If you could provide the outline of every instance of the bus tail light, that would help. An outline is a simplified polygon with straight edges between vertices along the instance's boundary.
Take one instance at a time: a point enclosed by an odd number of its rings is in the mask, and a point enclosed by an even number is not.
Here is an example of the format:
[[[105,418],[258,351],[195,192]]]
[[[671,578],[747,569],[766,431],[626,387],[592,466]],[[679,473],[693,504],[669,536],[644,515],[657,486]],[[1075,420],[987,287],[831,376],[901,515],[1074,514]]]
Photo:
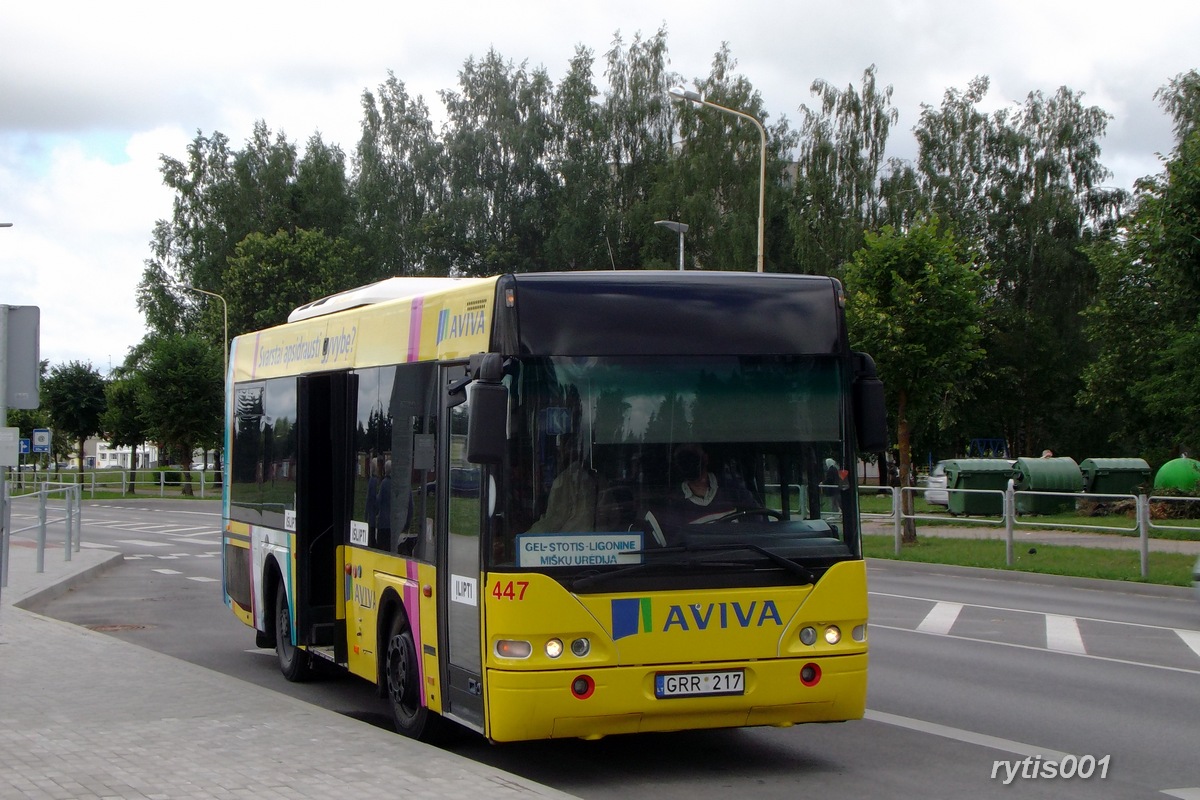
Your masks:
[[[821,678],[821,671],[820,666],[814,663],[808,663],[800,670],[800,679],[803,685],[810,687],[817,685]]]
[[[572,695],[576,698],[581,700],[585,700],[591,697],[595,690],[595,682],[589,675],[580,675],[573,680],[571,686]]]

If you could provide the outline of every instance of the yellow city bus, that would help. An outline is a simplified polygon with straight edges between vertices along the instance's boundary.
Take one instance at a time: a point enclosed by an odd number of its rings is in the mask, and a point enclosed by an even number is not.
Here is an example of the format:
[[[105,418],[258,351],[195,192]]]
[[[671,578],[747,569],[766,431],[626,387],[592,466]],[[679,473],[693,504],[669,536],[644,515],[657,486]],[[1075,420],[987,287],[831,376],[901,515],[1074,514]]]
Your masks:
[[[295,309],[286,324],[238,337],[232,345],[227,398],[224,564],[224,601],[276,654],[287,680],[304,680],[321,661],[363,677],[388,699],[400,733],[429,740],[455,723],[498,741],[847,720],[863,716],[867,682],[867,593],[856,496],[855,451],[878,452],[886,442],[882,389],[869,356],[848,349],[840,284],[826,277],[746,273],[615,271],[523,274],[474,279],[393,278]]]

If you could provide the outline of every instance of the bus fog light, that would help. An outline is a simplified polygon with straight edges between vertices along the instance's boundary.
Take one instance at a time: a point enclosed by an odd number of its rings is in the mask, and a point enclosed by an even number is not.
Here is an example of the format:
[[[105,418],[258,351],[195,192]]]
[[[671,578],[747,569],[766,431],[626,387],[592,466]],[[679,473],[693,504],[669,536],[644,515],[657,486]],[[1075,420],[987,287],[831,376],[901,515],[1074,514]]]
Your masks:
[[[532,652],[531,642],[518,640],[498,640],[495,645],[495,653],[498,657],[516,659],[524,659],[529,657]]]
[[[866,624],[854,626],[852,633],[852,638],[857,642],[864,642],[866,639]]]
[[[553,659],[555,659],[562,655],[563,651],[563,645],[562,640],[555,638],[548,640],[545,646],[545,651],[547,656]]]
[[[582,675],[575,678],[572,682],[571,687],[571,691],[574,697],[581,700],[590,698],[595,690],[595,684],[593,679],[587,675]]]
[[[839,627],[835,625],[831,625],[825,629],[824,637],[827,643],[833,645],[841,641],[841,632]]]
[[[810,626],[806,626],[800,630],[799,637],[801,642],[805,645],[812,645],[816,642],[817,634],[816,629]]]
[[[590,651],[590,641],[586,638],[577,638],[571,642],[571,652],[577,657],[585,657]]]
[[[821,680],[821,670],[818,664],[810,663],[801,668],[800,675],[800,679],[803,684],[810,687],[815,686]]]

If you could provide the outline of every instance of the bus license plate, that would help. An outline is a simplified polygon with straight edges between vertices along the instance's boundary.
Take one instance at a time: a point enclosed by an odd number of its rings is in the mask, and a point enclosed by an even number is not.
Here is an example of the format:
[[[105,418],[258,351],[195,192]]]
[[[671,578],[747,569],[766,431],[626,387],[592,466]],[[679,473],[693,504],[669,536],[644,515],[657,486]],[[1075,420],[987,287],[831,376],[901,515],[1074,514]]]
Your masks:
[[[656,673],[655,694],[658,699],[684,697],[726,695],[743,695],[745,686],[744,670],[735,670],[677,673]]]

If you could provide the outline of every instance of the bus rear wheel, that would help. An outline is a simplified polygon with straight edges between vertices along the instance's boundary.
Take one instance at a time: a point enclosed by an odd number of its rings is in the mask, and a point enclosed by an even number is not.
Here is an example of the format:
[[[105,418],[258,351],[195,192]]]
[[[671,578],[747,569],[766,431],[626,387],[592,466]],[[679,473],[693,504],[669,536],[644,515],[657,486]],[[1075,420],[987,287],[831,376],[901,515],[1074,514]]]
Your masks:
[[[276,652],[280,669],[285,678],[291,682],[304,682],[312,676],[312,668],[309,654],[292,644],[292,625],[285,587],[281,581],[277,587],[275,607],[275,630]]]
[[[440,739],[445,721],[435,713],[430,711],[422,702],[423,689],[420,679],[417,650],[410,625],[401,611],[393,617],[386,643],[385,668],[386,689],[395,727],[400,734],[427,742]]]

